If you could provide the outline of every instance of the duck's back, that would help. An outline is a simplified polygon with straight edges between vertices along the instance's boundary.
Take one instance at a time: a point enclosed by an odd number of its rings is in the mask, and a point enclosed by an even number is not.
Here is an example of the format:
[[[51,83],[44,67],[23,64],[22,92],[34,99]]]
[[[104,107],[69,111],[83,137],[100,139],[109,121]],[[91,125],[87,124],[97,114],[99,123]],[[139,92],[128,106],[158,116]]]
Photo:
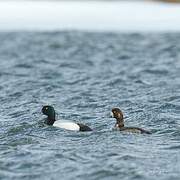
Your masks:
[[[148,131],[141,128],[135,127],[123,127],[118,129],[121,131],[123,131],[133,133],[146,134],[150,134],[152,133]]]

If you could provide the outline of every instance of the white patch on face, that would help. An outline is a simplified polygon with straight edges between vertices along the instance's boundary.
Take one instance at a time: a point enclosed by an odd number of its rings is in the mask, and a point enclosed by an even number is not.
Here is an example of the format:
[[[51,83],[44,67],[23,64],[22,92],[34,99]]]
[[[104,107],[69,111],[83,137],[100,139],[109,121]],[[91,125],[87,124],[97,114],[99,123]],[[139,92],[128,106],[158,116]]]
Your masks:
[[[114,115],[112,111],[110,113],[111,118],[112,117],[114,117]]]

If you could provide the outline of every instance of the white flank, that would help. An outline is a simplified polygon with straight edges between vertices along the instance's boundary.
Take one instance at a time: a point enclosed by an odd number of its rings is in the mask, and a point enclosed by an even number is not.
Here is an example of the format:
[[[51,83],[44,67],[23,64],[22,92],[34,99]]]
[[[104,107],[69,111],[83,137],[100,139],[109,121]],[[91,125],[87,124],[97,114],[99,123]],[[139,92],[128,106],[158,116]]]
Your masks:
[[[55,127],[56,127],[69,130],[75,131],[79,131],[80,129],[80,128],[76,123],[68,121],[63,121],[59,120],[61,121],[55,121],[53,125]]]

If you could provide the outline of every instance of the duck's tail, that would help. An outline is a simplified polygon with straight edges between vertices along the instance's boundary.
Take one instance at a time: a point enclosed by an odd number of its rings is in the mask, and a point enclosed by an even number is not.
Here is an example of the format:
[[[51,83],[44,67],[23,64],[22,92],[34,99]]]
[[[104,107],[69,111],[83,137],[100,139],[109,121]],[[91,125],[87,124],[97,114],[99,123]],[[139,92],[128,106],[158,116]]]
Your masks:
[[[80,131],[94,131],[88,126],[83,124],[77,123],[79,125],[80,129]]]

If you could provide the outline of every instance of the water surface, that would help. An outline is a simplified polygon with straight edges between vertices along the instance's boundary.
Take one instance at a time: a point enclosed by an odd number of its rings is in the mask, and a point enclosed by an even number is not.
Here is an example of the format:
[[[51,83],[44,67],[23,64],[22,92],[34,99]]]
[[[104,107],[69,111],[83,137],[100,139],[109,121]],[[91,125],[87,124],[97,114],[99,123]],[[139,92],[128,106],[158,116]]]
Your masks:
[[[148,180],[152,179],[173,180],[179,179],[180,173],[180,116],[180,34],[143,34],[87,33],[71,31],[73,32],[29,33],[0,33],[0,100],[1,104],[0,113],[0,179],[59,179],[101,179]],[[49,104],[54,106],[59,118],[72,120],[86,124],[92,127],[95,131],[86,133],[66,131],[44,125],[41,110],[43,104]],[[126,125],[141,127],[152,131],[153,135],[142,135],[122,133],[110,130],[116,122],[108,116],[112,107],[120,107],[124,113]]]

